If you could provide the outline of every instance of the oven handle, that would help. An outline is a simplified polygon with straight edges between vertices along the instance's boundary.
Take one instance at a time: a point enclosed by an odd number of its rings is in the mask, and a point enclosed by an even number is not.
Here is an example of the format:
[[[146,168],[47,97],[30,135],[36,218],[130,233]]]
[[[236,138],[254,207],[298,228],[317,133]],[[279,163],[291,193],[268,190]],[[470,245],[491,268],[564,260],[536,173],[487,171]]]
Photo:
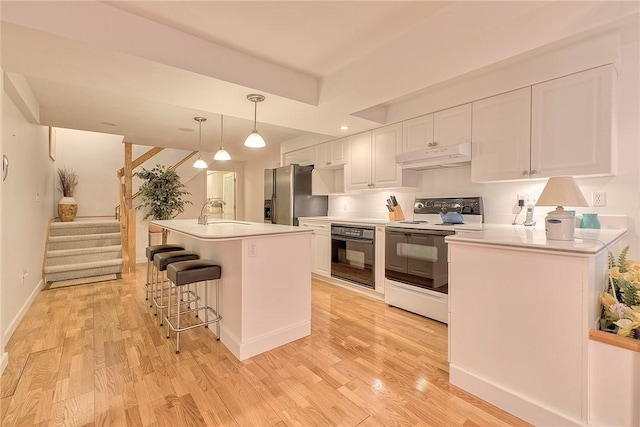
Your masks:
[[[363,239],[350,237],[346,237],[335,235],[331,235],[331,239],[333,240],[349,242],[348,241],[362,242],[365,243],[369,243],[373,244],[375,240],[369,239]]]
[[[385,231],[391,232],[395,232],[405,234],[413,234],[430,235],[443,236],[454,235],[456,231],[450,230],[452,231],[446,230],[431,230],[417,229],[386,227]]]

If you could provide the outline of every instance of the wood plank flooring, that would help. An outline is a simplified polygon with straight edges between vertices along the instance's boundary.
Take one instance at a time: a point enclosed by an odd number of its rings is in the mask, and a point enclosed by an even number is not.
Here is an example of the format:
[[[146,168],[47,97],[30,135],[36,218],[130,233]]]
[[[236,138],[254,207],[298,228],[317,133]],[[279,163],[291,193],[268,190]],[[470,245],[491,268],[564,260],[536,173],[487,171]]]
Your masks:
[[[136,274],[124,274],[121,280],[49,290],[40,293],[7,345],[9,364],[0,380],[0,412],[3,426],[334,426],[524,426],[525,422],[449,384],[448,378],[446,325],[396,309],[347,290],[314,280],[312,294],[312,334],[306,338],[240,362],[203,327],[182,334],[180,355],[174,354],[175,338],[168,340],[144,298],[143,288],[145,266],[139,265]]]

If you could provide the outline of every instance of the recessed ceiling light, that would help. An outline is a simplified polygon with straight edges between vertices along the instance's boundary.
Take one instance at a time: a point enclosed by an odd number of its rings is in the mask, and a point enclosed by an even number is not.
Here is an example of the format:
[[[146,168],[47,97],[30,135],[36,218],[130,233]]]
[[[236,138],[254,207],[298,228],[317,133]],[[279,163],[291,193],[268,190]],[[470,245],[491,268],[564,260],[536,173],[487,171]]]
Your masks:
[[[349,130],[349,126],[347,125],[342,125],[338,128],[342,131],[346,131]]]
[[[178,128],[179,131],[188,132],[194,132],[194,129],[188,128]]]
[[[104,125],[109,126],[115,127],[117,125],[115,124],[110,122],[102,121],[104,122],[99,122]]]

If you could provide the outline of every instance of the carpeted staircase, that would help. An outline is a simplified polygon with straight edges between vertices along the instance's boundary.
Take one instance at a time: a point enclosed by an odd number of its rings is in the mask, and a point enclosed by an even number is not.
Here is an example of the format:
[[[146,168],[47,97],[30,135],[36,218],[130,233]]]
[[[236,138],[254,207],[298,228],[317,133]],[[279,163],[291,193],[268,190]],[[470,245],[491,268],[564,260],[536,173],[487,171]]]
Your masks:
[[[122,253],[120,225],[116,219],[98,219],[96,220],[76,220],[72,222],[51,222],[45,266],[45,279],[46,287],[50,288],[115,279],[122,273]]]

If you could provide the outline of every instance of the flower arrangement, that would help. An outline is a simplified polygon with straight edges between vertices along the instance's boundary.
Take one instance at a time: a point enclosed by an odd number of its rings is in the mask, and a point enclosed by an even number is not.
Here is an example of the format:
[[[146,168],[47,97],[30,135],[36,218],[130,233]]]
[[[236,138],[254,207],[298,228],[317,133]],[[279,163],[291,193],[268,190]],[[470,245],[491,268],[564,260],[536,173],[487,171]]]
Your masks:
[[[629,245],[621,251],[617,259],[609,251],[609,268],[607,272],[608,280],[606,291],[601,296],[602,309],[600,323],[600,329],[606,331],[618,334],[618,335],[640,340],[640,264],[635,261],[627,259]]]
[[[75,172],[72,171],[65,168],[57,168],[59,183],[58,190],[62,192],[64,197],[73,197],[75,193],[76,188],[78,184],[78,178]]]

